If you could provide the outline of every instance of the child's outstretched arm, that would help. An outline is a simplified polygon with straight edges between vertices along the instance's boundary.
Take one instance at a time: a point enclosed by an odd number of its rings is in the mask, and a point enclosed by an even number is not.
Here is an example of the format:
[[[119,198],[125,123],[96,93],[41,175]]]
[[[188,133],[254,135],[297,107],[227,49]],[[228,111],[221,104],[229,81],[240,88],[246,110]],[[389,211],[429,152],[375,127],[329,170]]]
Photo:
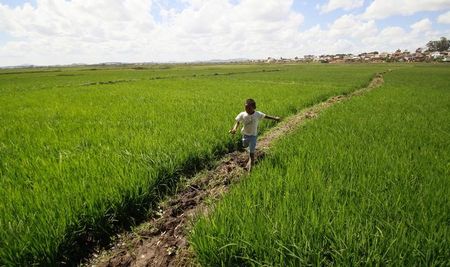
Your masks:
[[[229,133],[234,134],[236,133],[237,128],[238,128],[240,123],[238,121],[234,124],[233,128],[229,131]]]
[[[274,120],[276,121],[280,121],[281,119],[281,118],[277,116],[273,116],[267,115],[263,118]]]

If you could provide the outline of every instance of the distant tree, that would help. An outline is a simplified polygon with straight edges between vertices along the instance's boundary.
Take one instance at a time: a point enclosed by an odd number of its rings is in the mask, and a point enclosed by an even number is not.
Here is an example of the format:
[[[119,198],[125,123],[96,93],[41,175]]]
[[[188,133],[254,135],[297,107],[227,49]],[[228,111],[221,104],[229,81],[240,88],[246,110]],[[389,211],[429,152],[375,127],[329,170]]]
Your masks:
[[[446,40],[448,39],[444,37],[441,37],[441,39],[436,41],[429,41],[426,46],[427,46],[429,52],[439,51],[439,52],[448,50],[450,46],[450,40]]]

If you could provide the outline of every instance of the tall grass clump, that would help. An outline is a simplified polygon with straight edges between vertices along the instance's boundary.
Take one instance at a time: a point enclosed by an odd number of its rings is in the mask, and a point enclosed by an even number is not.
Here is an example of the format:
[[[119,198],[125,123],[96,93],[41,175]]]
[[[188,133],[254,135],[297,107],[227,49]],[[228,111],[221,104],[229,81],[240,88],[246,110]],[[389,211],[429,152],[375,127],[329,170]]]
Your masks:
[[[285,116],[330,96],[351,91],[367,83],[380,66],[344,66],[340,68],[329,66],[226,65],[222,66],[158,66],[142,69],[94,68],[5,71],[0,72],[0,226],[0,265],[29,265],[33,263],[45,265],[72,262],[85,253],[85,248],[96,244],[97,240],[107,237],[119,227],[125,227],[144,217],[152,202],[174,186],[178,176],[205,166],[222,154],[236,147],[236,141],[229,136],[228,130],[235,116],[241,109],[245,98],[252,97],[258,101],[259,108],[269,113]],[[262,131],[273,124],[263,123]]]
[[[277,142],[273,150],[251,173],[214,207],[214,213],[199,219],[191,234],[191,241],[199,261],[204,266],[274,266],[331,265],[347,266],[366,265],[417,266],[446,266],[450,264],[450,89],[450,68],[442,66],[416,66],[396,70],[385,75],[385,85],[367,94],[336,105],[326,111],[316,120],[307,124],[288,137]]]

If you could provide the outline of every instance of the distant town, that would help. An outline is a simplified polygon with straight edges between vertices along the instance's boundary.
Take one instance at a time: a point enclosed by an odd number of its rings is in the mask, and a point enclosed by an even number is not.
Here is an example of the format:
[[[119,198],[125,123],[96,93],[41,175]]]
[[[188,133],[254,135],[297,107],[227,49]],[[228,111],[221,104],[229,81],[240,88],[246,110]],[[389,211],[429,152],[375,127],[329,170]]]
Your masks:
[[[364,62],[371,63],[394,62],[450,62],[450,51],[437,51],[431,52],[420,48],[413,52],[406,50],[402,51],[399,49],[392,53],[386,52],[381,52],[376,51],[372,52],[365,52],[357,55],[351,54],[345,54],[323,55],[318,56],[314,55],[306,55],[302,57],[288,58],[275,58],[269,57],[264,60],[255,60],[256,62],[277,63],[302,62],[340,63],[353,63]]]

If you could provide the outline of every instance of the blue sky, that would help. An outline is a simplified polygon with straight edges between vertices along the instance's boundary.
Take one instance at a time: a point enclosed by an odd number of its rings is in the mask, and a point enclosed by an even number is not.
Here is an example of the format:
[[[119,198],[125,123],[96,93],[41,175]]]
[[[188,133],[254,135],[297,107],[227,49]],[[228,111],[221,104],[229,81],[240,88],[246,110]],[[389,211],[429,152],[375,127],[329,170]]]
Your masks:
[[[102,62],[109,61],[138,62],[147,61],[181,61],[204,60],[215,58],[242,58],[293,57],[307,54],[336,53],[356,53],[371,50],[393,51],[398,48],[411,50],[424,45],[431,39],[437,39],[442,36],[450,37],[450,0],[325,0],[317,1],[295,0],[98,0],[0,0],[0,65],[36,64],[40,65]]]
[[[7,5],[11,7],[14,7],[23,5],[25,3],[29,3],[33,5],[36,5],[36,1],[34,0],[29,1],[23,0],[2,0],[4,1],[0,1],[0,3]]]

